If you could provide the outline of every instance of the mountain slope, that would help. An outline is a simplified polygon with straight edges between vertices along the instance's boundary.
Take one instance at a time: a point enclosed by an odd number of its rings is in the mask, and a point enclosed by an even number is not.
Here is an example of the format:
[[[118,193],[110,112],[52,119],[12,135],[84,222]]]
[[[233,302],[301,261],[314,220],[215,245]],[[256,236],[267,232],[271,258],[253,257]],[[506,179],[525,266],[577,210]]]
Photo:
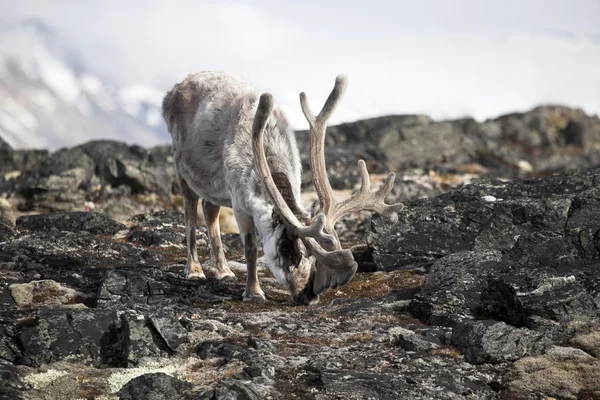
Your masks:
[[[0,134],[13,148],[45,148],[54,149],[64,146],[71,146],[94,139],[115,139],[147,146],[168,142],[169,138],[160,115],[160,104],[163,92],[153,87],[138,85],[120,87],[105,77],[100,76],[82,62],[76,51],[70,48],[68,43],[40,21],[27,21],[23,23],[0,25]]]

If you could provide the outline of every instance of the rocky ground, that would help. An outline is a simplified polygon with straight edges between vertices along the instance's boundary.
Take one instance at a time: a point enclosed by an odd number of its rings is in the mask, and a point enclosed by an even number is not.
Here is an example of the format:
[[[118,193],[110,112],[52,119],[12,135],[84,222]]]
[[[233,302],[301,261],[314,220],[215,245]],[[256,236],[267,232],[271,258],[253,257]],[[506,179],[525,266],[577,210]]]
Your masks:
[[[352,247],[360,271],[347,286],[326,292],[318,305],[298,308],[287,303],[287,293],[261,264],[260,279],[269,300],[264,304],[242,303],[245,268],[240,238],[236,233],[224,233],[226,253],[238,281],[188,281],[182,278],[185,258],[183,220],[169,165],[169,147],[148,150],[112,142],[95,142],[53,153],[16,151],[0,144],[0,194],[4,216],[0,223],[0,399],[600,399],[600,181],[599,157],[600,130],[597,119],[565,108],[541,108],[525,114],[508,116],[478,124],[473,121],[434,122],[420,116],[371,120],[332,128],[330,137],[343,142],[347,152],[330,151],[330,173],[336,189],[349,191],[354,183],[354,161],[361,144],[376,180],[391,164],[400,175],[392,197],[407,204],[396,224],[363,215],[342,221],[339,226],[344,244]],[[199,229],[198,247],[205,266],[210,266],[205,229]],[[387,150],[393,147],[404,152],[400,158]]]

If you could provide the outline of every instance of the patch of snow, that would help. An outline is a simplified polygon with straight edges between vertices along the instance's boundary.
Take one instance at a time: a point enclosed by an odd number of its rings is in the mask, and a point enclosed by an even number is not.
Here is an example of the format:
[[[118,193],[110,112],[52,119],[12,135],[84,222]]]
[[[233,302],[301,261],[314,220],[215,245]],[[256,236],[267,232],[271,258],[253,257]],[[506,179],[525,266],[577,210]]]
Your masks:
[[[19,121],[22,126],[26,129],[30,131],[36,130],[38,127],[38,122],[34,115],[22,106],[9,97],[4,99],[2,106],[5,111],[17,120]]]
[[[0,112],[0,126],[5,130],[11,132],[18,137],[19,136],[24,136],[26,133],[22,124],[15,118],[11,114],[7,113],[3,108]]]
[[[33,51],[36,61],[37,70],[42,81],[47,86],[62,99],[67,102],[72,103],[80,96],[81,92],[78,80],[73,70],[47,52],[42,46],[35,46]]]
[[[44,148],[48,147],[48,140],[36,133],[34,134],[22,135],[9,130],[3,126],[3,113],[0,109],[0,135],[13,149],[26,148]]]
[[[40,89],[32,94],[31,99],[38,105],[44,109],[48,112],[54,111],[58,106],[56,98],[46,89]]]
[[[143,117],[142,113],[144,110],[144,106],[148,105],[160,108],[165,93],[149,85],[138,84],[134,85],[131,85],[121,88],[118,93],[118,97],[121,104],[127,113],[137,118]]]

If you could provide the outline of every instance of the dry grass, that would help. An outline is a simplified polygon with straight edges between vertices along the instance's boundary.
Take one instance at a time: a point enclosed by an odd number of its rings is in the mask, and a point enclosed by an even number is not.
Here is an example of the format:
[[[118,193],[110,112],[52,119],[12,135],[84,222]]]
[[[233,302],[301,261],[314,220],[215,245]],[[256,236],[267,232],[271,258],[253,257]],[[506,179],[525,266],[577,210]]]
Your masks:
[[[393,290],[406,289],[420,287],[423,285],[425,279],[424,275],[416,273],[413,271],[404,271],[400,270],[386,273],[385,272],[367,273],[357,273],[347,285],[334,290],[326,291],[321,298],[321,303],[324,304],[336,298],[350,298],[354,299],[361,298],[376,298],[388,294]]]
[[[452,346],[443,346],[430,350],[430,354],[434,355],[445,356],[457,359],[462,359],[463,357],[459,350]]]

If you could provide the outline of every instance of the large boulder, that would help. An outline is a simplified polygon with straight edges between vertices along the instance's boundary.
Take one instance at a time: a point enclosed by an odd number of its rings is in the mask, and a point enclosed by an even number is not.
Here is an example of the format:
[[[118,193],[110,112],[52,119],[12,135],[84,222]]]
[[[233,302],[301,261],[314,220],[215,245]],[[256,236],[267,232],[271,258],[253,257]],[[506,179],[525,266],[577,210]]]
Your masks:
[[[493,318],[516,326],[539,330],[556,339],[568,337],[574,324],[590,323],[600,316],[600,279],[599,240],[600,218],[599,206],[600,192],[597,183],[600,178],[600,169],[585,173],[509,182],[482,182],[427,200],[410,202],[395,225],[376,216],[369,241],[378,270],[388,270],[424,266],[430,270],[421,292],[410,304],[410,311],[425,322],[452,326],[473,318]]]

